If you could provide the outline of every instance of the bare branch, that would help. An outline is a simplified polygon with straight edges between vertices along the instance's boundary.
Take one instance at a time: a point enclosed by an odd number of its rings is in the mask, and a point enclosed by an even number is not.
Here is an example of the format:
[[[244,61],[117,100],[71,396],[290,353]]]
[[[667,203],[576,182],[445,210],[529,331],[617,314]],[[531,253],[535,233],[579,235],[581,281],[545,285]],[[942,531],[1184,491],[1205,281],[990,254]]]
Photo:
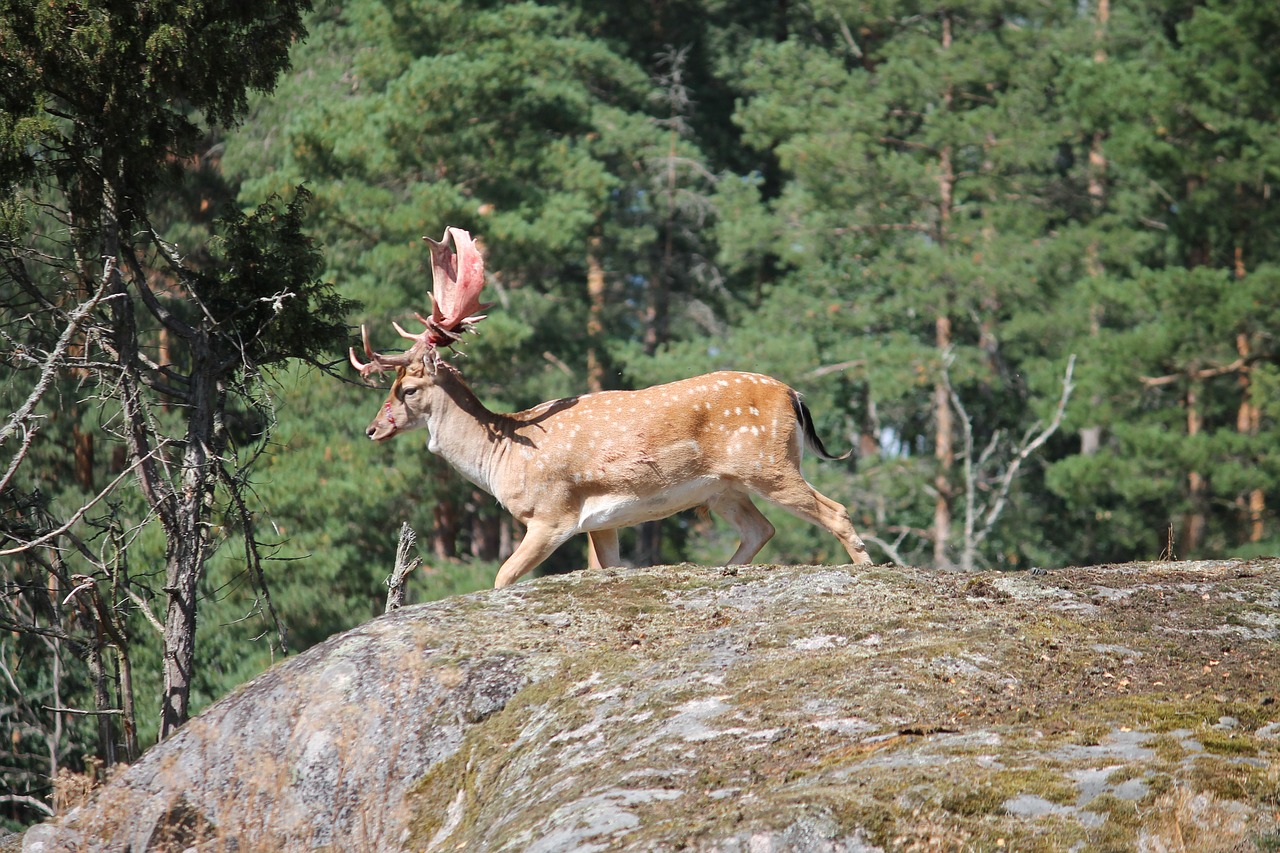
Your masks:
[[[43,544],[63,534],[82,518],[92,507],[109,494],[130,474],[145,460],[139,459],[125,469],[101,491],[93,498],[84,504],[61,526],[31,541],[15,547],[0,550],[0,556],[7,556],[23,552]]]
[[[42,365],[40,377],[28,398],[10,417],[8,422],[0,431],[0,446],[16,431],[21,429],[23,433],[22,443],[0,482],[0,490],[7,486],[27,452],[34,437],[35,431],[27,428],[27,423],[37,405],[56,377],[57,367],[70,347],[72,339],[79,329],[82,322],[103,298],[115,271],[115,258],[108,258],[105,264],[103,277],[96,291],[90,299],[80,305],[69,315],[68,324]]]
[[[986,539],[1003,509],[1013,480],[1020,466],[1058,430],[1064,417],[1066,406],[1074,389],[1074,384],[1072,380],[1076,356],[1073,352],[1069,358],[1062,382],[1062,393],[1050,423],[1038,434],[1029,441],[1025,441],[1001,479],[996,494],[984,517],[982,530],[977,533],[977,544]]]
[[[77,716],[110,716],[123,714],[122,710],[113,708],[89,710],[64,707],[49,706],[45,705],[42,709],[56,713],[64,713]]]
[[[819,366],[805,374],[805,378],[810,379],[816,379],[834,373],[842,372],[846,370],[866,366],[867,363],[865,359],[857,359],[826,365]]]
[[[146,273],[135,253],[131,249],[124,253],[127,263],[133,272],[135,283],[146,307],[166,328],[186,340],[191,341],[196,338],[196,330],[177,318],[161,304],[147,283]],[[182,264],[181,259],[171,252],[152,226],[148,222],[147,230],[160,255],[164,258],[179,278],[185,285],[191,272]]]
[[[899,550],[900,545],[905,539],[908,531],[902,531],[896,541],[891,543],[877,536],[863,533],[861,537],[865,543],[872,544],[881,549],[894,564],[901,567],[907,565]]]
[[[258,547],[253,517],[244,499],[241,482],[233,478],[224,465],[218,464],[217,469],[240,518],[244,531],[245,553],[251,576],[266,603],[268,612],[276,631],[282,654],[288,654],[287,631],[274,606],[262,566],[262,562]]]
[[[416,533],[406,521],[401,528],[393,572],[387,579],[388,592],[385,612],[390,612],[403,606],[405,598],[405,584],[407,576],[421,564],[421,559],[412,553],[416,542]]]
[[[55,816],[55,812],[53,808],[39,799],[30,796],[11,794],[0,795],[0,803],[11,803],[28,807],[33,809],[39,811],[49,817]]]
[[[1065,408],[1074,388],[1073,375],[1076,356],[1072,354],[1069,358],[1062,383],[1062,393],[1050,423],[1041,430],[1038,422],[1028,430],[1014,456],[1000,478],[993,498],[988,503],[979,528],[977,521],[977,481],[981,471],[994,455],[1001,436],[1000,430],[994,434],[975,462],[973,455],[972,421],[960,398],[950,384],[949,369],[954,356],[949,349],[943,356],[942,380],[963,428],[964,452],[964,475],[966,500],[961,568],[966,572],[973,569],[978,546],[988,537],[1005,507],[1012,484],[1022,464],[1044,444],[1059,428],[1065,413]]]
[[[1201,380],[1220,376],[1245,370],[1256,357],[1252,357],[1248,359],[1241,357],[1229,364],[1199,369],[1190,368],[1185,371],[1158,377],[1143,376],[1138,379],[1144,387],[1158,387],[1172,384],[1183,379]]]
[[[146,620],[157,633],[160,637],[164,635],[164,626],[154,614],[151,610],[147,602],[134,590],[125,585],[124,591],[128,597],[132,600],[136,607],[143,613]]]

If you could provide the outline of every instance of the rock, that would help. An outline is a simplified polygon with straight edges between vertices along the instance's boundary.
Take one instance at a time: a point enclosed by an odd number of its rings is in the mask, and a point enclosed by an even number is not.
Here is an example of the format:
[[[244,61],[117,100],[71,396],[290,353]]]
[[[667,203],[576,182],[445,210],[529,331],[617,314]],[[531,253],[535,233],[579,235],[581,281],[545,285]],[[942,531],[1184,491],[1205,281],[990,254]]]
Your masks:
[[[742,567],[735,572],[689,566],[577,573],[395,611],[287,660],[209,708],[73,813],[26,832],[25,851],[222,850],[513,850],[869,851],[910,847],[996,849],[1195,845],[1196,827],[1162,817],[1157,801],[1186,813],[1215,815],[1214,843],[1280,842],[1271,797],[1278,767],[1280,560],[1066,569],[1040,575],[964,575],[882,567]]]

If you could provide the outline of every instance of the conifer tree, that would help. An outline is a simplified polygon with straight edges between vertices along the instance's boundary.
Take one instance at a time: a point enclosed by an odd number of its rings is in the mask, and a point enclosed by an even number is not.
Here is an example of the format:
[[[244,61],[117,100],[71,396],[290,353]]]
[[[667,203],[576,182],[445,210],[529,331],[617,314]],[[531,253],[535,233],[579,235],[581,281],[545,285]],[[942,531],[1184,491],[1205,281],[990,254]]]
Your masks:
[[[0,4],[0,74],[6,81],[0,118],[0,183],[6,188],[0,246],[5,356],[18,371],[5,390],[15,410],[1,438],[17,452],[4,476],[4,547],[27,561],[20,583],[40,604],[6,617],[8,628],[75,641],[92,657],[99,715],[109,714],[100,656],[108,642],[119,657],[118,684],[125,685],[130,621],[142,614],[163,633],[160,736],[168,736],[188,718],[195,674],[197,611],[206,564],[217,543],[220,518],[243,529],[250,575],[260,577],[246,473],[270,424],[262,405],[264,369],[295,359],[315,360],[345,335],[345,304],[319,278],[320,252],[302,228],[307,193],[214,218],[209,210],[184,208],[178,188],[184,165],[194,163],[207,127],[234,123],[247,107],[248,92],[269,90],[288,63],[288,47],[301,34],[306,2],[273,2],[252,7],[214,0],[176,4],[10,3]],[[70,430],[79,495],[41,470],[46,425],[69,414],[77,420]],[[208,244],[176,244],[164,230],[174,213],[218,232]],[[76,634],[76,619],[91,623],[96,642]],[[110,761],[113,735],[104,729],[100,752]],[[142,557],[154,535],[158,551]],[[119,707],[132,699],[121,685]],[[182,223],[173,233],[199,234]]]

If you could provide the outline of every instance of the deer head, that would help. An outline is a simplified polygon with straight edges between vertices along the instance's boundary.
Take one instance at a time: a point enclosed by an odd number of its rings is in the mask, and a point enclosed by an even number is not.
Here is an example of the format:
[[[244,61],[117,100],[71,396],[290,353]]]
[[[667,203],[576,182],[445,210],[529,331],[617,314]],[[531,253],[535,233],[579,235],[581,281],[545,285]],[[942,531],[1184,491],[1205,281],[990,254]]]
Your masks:
[[[487,315],[482,313],[489,305],[478,301],[484,282],[484,261],[470,233],[450,226],[440,242],[424,236],[431,249],[433,278],[432,309],[429,318],[415,312],[415,318],[426,327],[420,333],[410,333],[393,321],[393,327],[403,337],[414,342],[410,348],[399,354],[387,355],[371,349],[367,329],[362,325],[361,334],[367,362],[362,362],[351,347],[349,354],[351,363],[365,379],[382,372],[395,371],[397,375],[382,409],[366,431],[370,438],[381,441],[401,432],[425,425],[427,411],[423,391],[432,384],[444,364],[439,349],[451,347]],[[451,236],[457,253],[447,245]]]

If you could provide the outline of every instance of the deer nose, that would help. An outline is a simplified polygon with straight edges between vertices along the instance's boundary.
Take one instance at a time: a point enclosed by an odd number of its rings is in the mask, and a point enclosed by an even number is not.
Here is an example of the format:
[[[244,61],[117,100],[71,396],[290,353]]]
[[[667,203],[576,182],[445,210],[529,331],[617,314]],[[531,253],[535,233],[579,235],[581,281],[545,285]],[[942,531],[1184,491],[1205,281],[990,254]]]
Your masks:
[[[366,434],[368,438],[373,439],[375,438],[376,429],[376,425],[372,424],[366,429]]]

